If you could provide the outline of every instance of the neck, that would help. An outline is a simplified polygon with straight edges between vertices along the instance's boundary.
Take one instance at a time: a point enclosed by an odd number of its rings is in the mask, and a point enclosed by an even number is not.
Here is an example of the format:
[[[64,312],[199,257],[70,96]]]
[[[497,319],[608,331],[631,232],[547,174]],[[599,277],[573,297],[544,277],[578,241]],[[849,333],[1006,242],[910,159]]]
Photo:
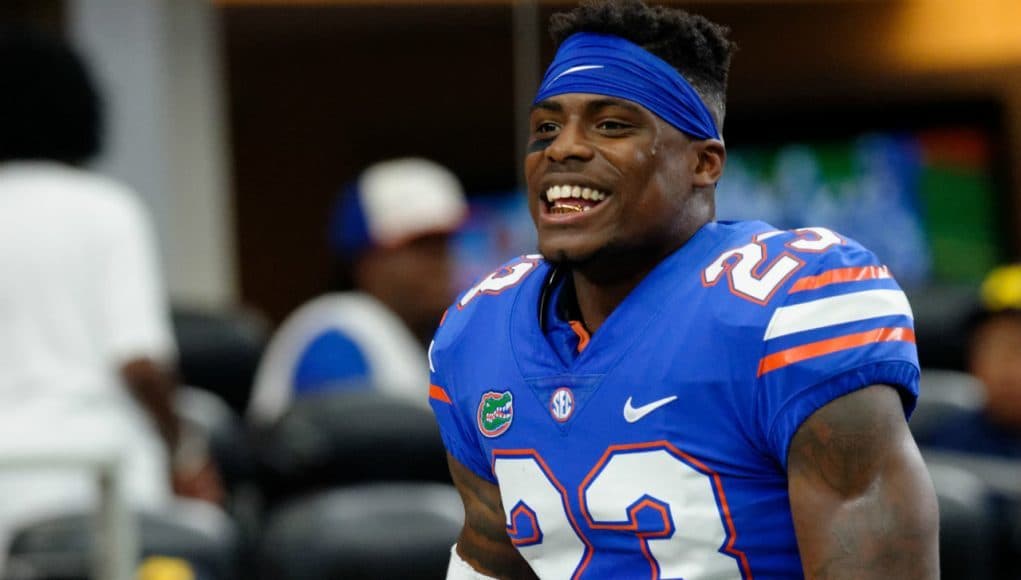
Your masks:
[[[687,236],[677,243],[663,246],[656,249],[650,247],[632,248],[627,251],[605,252],[595,259],[572,265],[571,272],[578,306],[583,322],[590,333],[595,333],[612,312],[648,274],[664,259],[683,244]]]
[[[676,236],[674,243],[660,245],[656,248],[648,246],[641,248],[632,248],[628,251],[604,253],[597,258],[581,263],[569,265],[579,310],[584,324],[589,332],[594,334],[614,310],[655,267],[670,255],[684,245],[705,222],[701,222],[698,227],[686,228],[683,234]]]
[[[594,334],[601,326],[613,311],[642,280],[649,270],[634,273],[630,276],[616,278],[610,281],[594,279],[581,270],[572,270],[572,275],[577,302],[584,323],[588,331]]]

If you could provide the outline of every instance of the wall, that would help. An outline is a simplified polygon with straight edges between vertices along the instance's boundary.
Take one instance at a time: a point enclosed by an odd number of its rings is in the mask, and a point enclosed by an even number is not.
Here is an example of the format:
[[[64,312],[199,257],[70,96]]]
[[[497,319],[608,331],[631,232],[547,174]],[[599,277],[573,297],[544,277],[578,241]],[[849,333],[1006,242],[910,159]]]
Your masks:
[[[139,192],[153,213],[163,258],[164,272],[172,297],[176,302],[202,306],[222,306],[237,300],[232,209],[229,196],[229,167],[224,140],[216,11],[205,0],[68,0],[66,5],[68,34],[82,47],[103,88],[109,104],[107,150],[97,164],[99,170],[125,181]]]
[[[220,13],[224,24],[230,105],[242,296],[278,320],[300,302],[328,287],[330,272],[324,229],[335,192],[365,164],[392,155],[425,154],[453,167],[475,191],[510,186],[517,181],[520,147],[515,136],[511,3],[501,1],[397,3],[363,1],[291,2],[220,0]],[[967,5],[941,0],[730,1],[678,3],[731,26],[740,46],[731,74],[730,109],[732,120],[770,114],[771,109],[977,99],[996,99],[1005,105],[1008,166],[1021,165],[1021,41],[1015,31],[1021,4],[1013,0],[978,0]],[[1011,172],[1009,193],[1015,200],[1021,190],[1021,172]],[[571,3],[542,4],[539,21],[544,23],[550,13]],[[550,41],[541,33],[544,64],[553,55]],[[1020,204],[1013,204],[1014,224],[1021,224]],[[1021,256],[1021,240],[1012,240],[1013,253]]]

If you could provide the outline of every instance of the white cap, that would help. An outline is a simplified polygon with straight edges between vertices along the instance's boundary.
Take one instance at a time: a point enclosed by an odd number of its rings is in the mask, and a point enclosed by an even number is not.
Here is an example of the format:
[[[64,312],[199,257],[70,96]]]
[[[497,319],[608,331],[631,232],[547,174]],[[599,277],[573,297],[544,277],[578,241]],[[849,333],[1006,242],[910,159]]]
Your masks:
[[[335,248],[343,252],[350,252],[373,246],[394,247],[424,235],[455,232],[467,217],[468,208],[463,189],[457,177],[450,171],[437,163],[421,158],[403,158],[376,163],[360,173],[355,189],[357,200],[348,199],[340,205],[331,232]]]

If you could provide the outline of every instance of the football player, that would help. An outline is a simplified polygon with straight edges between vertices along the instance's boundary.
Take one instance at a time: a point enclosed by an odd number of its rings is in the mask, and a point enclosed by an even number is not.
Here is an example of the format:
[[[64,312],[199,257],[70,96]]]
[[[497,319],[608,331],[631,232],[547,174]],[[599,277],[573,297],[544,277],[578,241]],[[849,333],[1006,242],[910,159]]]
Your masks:
[[[838,233],[816,226],[784,232],[762,222],[714,221],[714,191],[727,155],[720,132],[731,44],[725,28],[679,10],[622,0],[589,3],[552,19],[552,31],[559,47],[534,100],[525,173],[541,253],[516,259],[469,289],[449,311],[431,346],[431,399],[449,455],[450,471],[464,502],[466,521],[452,555],[448,578],[924,578],[938,577],[937,507],[931,482],[905,422],[918,397],[918,366],[910,307],[890,273],[870,251]]]

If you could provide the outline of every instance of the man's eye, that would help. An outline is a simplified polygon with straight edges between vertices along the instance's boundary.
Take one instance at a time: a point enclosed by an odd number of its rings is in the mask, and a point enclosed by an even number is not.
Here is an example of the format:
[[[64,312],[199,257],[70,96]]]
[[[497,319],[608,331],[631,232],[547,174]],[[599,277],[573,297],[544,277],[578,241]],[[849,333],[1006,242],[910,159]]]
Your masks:
[[[606,120],[600,122],[597,126],[600,130],[613,131],[619,131],[629,129],[631,126],[628,124],[619,121],[611,120]]]
[[[541,135],[550,133],[556,131],[558,128],[556,124],[552,122],[544,122],[538,124],[535,129],[535,133]]]

